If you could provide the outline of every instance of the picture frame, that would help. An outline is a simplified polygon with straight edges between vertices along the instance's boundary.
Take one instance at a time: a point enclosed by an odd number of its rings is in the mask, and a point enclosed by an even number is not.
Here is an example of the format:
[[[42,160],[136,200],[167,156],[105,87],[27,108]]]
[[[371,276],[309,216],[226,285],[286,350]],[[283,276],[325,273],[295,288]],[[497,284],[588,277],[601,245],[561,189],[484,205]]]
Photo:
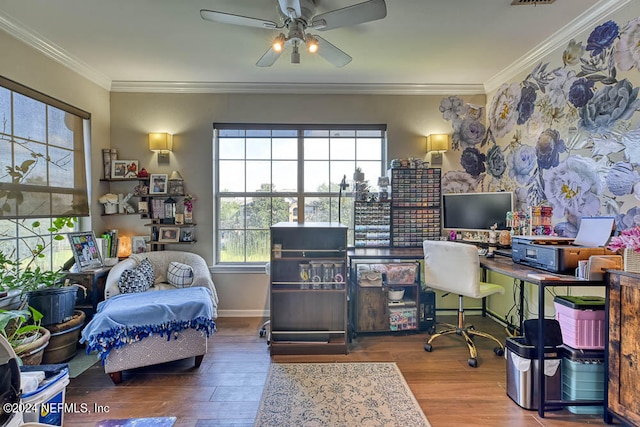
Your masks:
[[[136,178],[138,169],[138,160],[111,160],[111,179],[119,179]]]
[[[184,184],[182,180],[169,180],[167,186],[167,191],[169,195],[183,195],[184,193]]]
[[[147,251],[148,236],[132,236],[131,239],[132,254],[138,254],[147,252],[148,250]]]
[[[85,232],[72,232],[67,235],[71,246],[76,265],[78,271],[82,272],[102,268],[104,264],[102,260],[95,235],[93,231],[89,231]]]
[[[159,232],[158,243],[174,243],[180,241],[180,227],[160,227]]]
[[[146,201],[139,201],[138,204],[138,213],[143,214],[148,214],[149,212],[148,202]]]
[[[167,190],[168,174],[150,174],[149,189],[149,194],[167,194]]]
[[[181,230],[181,232],[180,241],[185,242],[191,242],[194,240],[193,229],[191,228],[186,228]]]

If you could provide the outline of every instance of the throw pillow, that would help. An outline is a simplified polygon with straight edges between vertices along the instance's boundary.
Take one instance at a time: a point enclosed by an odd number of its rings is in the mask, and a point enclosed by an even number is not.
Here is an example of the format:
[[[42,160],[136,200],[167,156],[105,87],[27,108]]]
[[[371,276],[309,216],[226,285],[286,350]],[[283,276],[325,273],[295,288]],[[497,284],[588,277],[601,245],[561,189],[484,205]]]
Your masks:
[[[134,293],[147,291],[154,283],[154,279],[153,268],[148,259],[145,258],[136,268],[124,270],[118,281],[118,287],[121,293]]]
[[[151,286],[154,286],[153,285],[155,281],[155,277],[154,268],[148,258],[144,258],[137,267],[137,269],[138,269],[144,273],[147,277]]]
[[[186,287],[191,285],[193,281],[193,270],[191,266],[177,262],[171,262],[168,268],[167,275],[167,281],[172,285],[178,287]]]

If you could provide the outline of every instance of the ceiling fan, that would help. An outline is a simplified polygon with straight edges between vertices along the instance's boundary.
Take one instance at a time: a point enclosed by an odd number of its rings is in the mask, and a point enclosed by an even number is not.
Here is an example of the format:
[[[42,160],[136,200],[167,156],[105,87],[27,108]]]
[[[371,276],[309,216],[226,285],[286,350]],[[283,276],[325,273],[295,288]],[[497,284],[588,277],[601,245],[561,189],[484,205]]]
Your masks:
[[[287,47],[292,47],[291,62],[296,64],[300,62],[299,47],[304,43],[310,53],[316,53],[335,66],[342,67],[350,63],[353,58],[320,36],[311,34],[306,31],[312,28],[319,31],[327,31],[332,29],[355,25],[381,19],[386,16],[386,5],[385,0],[371,0],[316,15],[316,0],[278,0],[278,9],[282,17],[282,25],[268,20],[203,9],[199,12],[203,19],[214,22],[276,30],[282,29],[287,31],[279,34],[275,39],[272,45],[257,62],[256,66],[267,67],[273,65]]]

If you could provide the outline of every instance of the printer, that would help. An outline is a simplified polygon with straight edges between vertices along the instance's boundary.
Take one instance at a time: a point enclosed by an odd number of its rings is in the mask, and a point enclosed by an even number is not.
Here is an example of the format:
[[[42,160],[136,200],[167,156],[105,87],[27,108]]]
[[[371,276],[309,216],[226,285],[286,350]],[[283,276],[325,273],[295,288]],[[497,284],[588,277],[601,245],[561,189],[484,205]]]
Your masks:
[[[514,262],[556,273],[565,274],[574,274],[580,260],[586,260],[595,255],[609,255],[613,253],[604,247],[610,236],[613,228],[613,217],[586,217],[581,220],[579,231],[575,239],[571,238],[552,236],[512,236],[512,258]]]

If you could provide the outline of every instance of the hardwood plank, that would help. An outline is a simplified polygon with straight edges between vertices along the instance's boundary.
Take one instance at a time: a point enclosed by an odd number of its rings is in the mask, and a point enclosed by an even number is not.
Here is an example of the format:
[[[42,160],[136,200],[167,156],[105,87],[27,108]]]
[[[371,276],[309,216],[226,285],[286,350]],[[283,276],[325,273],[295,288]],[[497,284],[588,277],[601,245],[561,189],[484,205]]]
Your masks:
[[[67,385],[66,402],[109,405],[110,413],[65,414],[65,426],[89,426],[102,419],[159,416],[177,416],[177,427],[251,427],[253,423],[270,364],[276,362],[396,362],[433,427],[484,426],[566,427],[580,425],[606,426],[600,415],[576,415],[566,410],[548,411],[542,420],[535,411],[521,409],[506,395],[506,359],[493,354],[494,343],[481,338],[475,339],[479,354],[479,366],[473,369],[467,365],[468,351],[461,338],[456,336],[440,338],[434,342],[433,352],[427,353],[422,349],[429,335],[425,333],[409,333],[397,335],[373,334],[360,334],[349,344],[349,353],[345,355],[284,355],[270,356],[265,338],[260,338],[258,333],[264,318],[219,318],[217,322],[218,331],[210,340],[210,348],[199,369],[193,369],[193,359],[124,372],[123,384],[115,386],[98,363]],[[489,318],[468,316],[477,329],[490,333],[502,340],[507,336],[504,328]],[[441,316],[443,321],[456,321],[453,316]]]

